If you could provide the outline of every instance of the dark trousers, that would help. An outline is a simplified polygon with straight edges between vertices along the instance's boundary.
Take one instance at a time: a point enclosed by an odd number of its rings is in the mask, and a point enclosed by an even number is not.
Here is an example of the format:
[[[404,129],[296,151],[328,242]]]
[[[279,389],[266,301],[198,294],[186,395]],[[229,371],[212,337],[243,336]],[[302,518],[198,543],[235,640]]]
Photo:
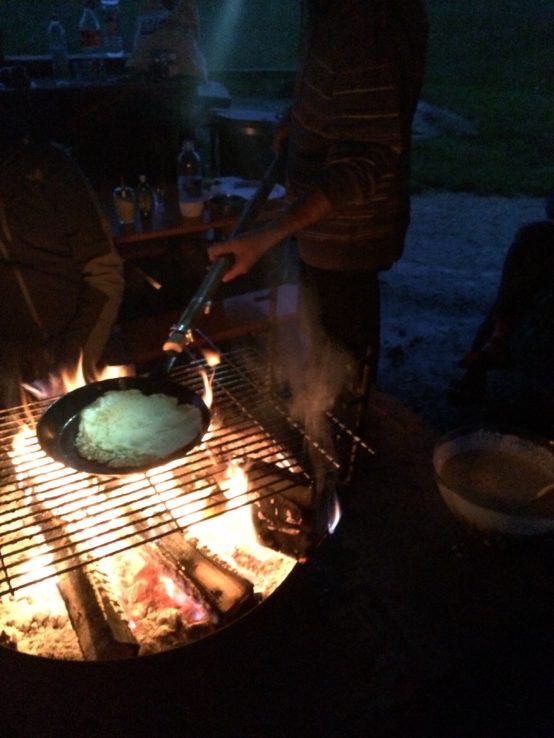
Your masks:
[[[309,371],[319,380],[310,384],[309,399],[315,394],[315,401],[323,407],[327,406],[320,388],[327,383],[329,394],[334,398],[333,412],[346,426],[359,434],[363,434],[368,410],[371,386],[375,383],[378,365],[380,334],[380,294],[378,273],[374,271],[334,271],[317,269],[301,263],[299,276],[300,296],[299,312],[304,331],[308,336]],[[340,459],[344,474],[342,482],[347,483],[354,467],[355,447],[344,438],[344,444],[335,449]],[[318,431],[319,425],[314,429],[310,429],[313,436]]]
[[[360,370],[368,368],[371,382],[375,382],[378,366],[380,338],[380,289],[377,271],[337,271],[317,269],[302,263],[300,269],[300,296],[302,308],[308,310],[332,344],[347,351],[353,358]]]

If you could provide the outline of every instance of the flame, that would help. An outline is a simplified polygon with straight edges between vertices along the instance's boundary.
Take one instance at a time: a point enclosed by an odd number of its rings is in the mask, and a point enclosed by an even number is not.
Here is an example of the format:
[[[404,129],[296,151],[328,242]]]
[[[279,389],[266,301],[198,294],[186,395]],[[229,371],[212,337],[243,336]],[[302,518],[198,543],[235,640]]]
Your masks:
[[[59,373],[49,375],[47,379],[38,379],[31,383],[25,383],[21,386],[33,397],[37,399],[46,399],[64,394],[87,384],[83,366],[83,354],[81,353],[78,361],[74,366],[62,368]],[[128,376],[134,376],[135,372],[133,365],[109,365],[95,372],[92,381],[100,381],[106,379]]]
[[[222,479],[210,484],[203,478],[198,481],[198,486],[183,493],[177,471],[183,460],[177,460],[144,473],[130,474],[119,484],[117,499],[111,499],[102,480],[67,468],[47,457],[38,446],[33,423],[20,420],[9,455],[28,502],[36,502],[62,522],[65,532],[77,550],[103,561],[107,571],[111,571],[111,557],[117,557],[121,548],[120,537],[136,535],[132,520],[122,522],[120,514],[115,512],[124,498],[131,510],[134,505],[146,506],[150,520],[157,525],[162,517],[169,513],[172,519],[201,540],[223,560],[227,559],[233,566],[232,553],[239,546],[260,562],[283,557],[258,542],[249,501],[249,483],[245,465],[236,460],[231,461]],[[150,604],[141,607],[178,607],[187,622],[201,622],[205,617],[171,573],[155,562],[146,562],[136,576],[136,598]],[[30,529],[30,535],[43,537],[32,558],[21,562],[17,580],[26,583],[33,583],[44,578],[44,587],[54,586],[47,577],[55,577],[57,565],[37,518],[36,526]],[[45,381],[26,387],[31,394],[44,399],[71,391],[87,383],[81,358],[77,366]],[[221,357],[215,352],[206,352],[204,359],[211,370],[201,372],[204,389],[204,402],[210,407],[213,402],[212,382]],[[94,381],[135,374],[131,366],[105,368]],[[213,514],[210,504],[215,498],[225,506],[225,515]],[[126,603],[134,605],[130,619],[135,629],[142,618],[140,607],[137,614],[134,603]]]
[[[213,391],[211,381],[213,376],[208,378],[208,374],[204,370],[200,370],[200,372],[204,388],[203,395],[203,400],[206,406],[209,408],[213,405]]]
[[[330,519],[328,522],[328,533],[333,534],[337,526],[340,521],[342,514],[342,508],[338,496],[333,500],[332,509],[330,512]]]
[[[203,348],[201,352],[206,363],[209,367],[213,369],[217,367],[221,362],[221,355],[217,351]]]
[[[18,424],[8,453],[18,480],[22,482],[26,500],[30,503],[34,500],[48,508],[52,513],[64,520],[68,534],[79,534],[88,527],[87,517],[92,515],[96,523],[89,526],[95,537],[95,546],[105,556],[114,545],[106,545],[105,538],[116,524],[109,506],[97,495],[101,488],[97,479],[83,472],[77,472],[49,458],[37,444],[34,421],[28,402],[24,405],[26,418],[15,418]],[[31,385],[21,385],[32,395],[41,399],[55,397],[83,386],[87,383],[83,367],[82,354],[76,365],[61,370],[59,375],[52,374],[45,380],[37,380]],[[20,567],[21,575],[41,571],[45,577],[53,574],[52,559],[44,544],[44,553]],[[110,366],[96,373],[95,381],[134,374],[132,366]],[[32,483],[28,484],[30,476]]]
[[[12,452],[8,451],[8,455],[12,458],[15,456],[22,456],[27,453],[27,448],[30,446],[35,444],[35,437],[33,431],[26,423],[22,422],[20,425],[12,442]]]
[[[83,358],[82,352],[76,366],[70,367],[62,368],[58,374],[50,374],[46,380],[39,379],[31,383],[23,385],[24,389],[37,399],[45,399],[63,394],[86,384],[86,380],[83,369]]]
[[[248,489],[248,477],[244,467],[238,460],[231,460],[225,472],[225,481],[219,485],[223,488],[225,497],[229,500],[228,509],[239,506],[246,500],[246,496]]]
[[[261,562],[274,556],[274,552],[259,543],[252,517],[251,507],[248,503],[248,487],[249,481],[246,467],[238,460],[231,460],[225,472],[224,479],[219,482],[219,486],[227,500],[225,514],[200,520],[188,527],[192,534],[197,535],[212,550],[216,552],[232,549],[239,544],[250,552]]]
[[[50,375],[50,382],[55,386],[56,382],[58,382],[59,391],[55,394],[71,391],[86,384],[86,380],[83,369],[83,357],[82,353],[76,366],[61,370],[59,376]]]
[[[101,380],[117,378],[128,376],[135,376],[136,373],[134,365],[108,365],[98,374],[97,381]]]
[[[210,375],[204,370],[200,368],[200,373],[204,387],[203,398],[204,402],[209,409],[213,403],[213,392],[212,385],[216,368],[221,362],[221,356],[217,351],[209,349],[203,348],[201,352],[206,363],[212,370]]]

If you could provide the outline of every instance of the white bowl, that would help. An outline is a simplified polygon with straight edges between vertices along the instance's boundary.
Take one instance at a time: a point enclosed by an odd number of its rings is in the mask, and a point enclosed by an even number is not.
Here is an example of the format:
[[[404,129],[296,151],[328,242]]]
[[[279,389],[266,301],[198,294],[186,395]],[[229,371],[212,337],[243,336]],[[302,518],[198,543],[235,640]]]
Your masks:
[[[539,535],[554,531],[554,508],[552,504],[553,489],[548,495],[542,492],[554,483],[554,440],[548,440],[518,431],[504,431],[482,428],[461,428],[446,434],[435,445],[433,459],[436,483],[444,501],[453,514],[469,526],[482,531],[519,536]]]

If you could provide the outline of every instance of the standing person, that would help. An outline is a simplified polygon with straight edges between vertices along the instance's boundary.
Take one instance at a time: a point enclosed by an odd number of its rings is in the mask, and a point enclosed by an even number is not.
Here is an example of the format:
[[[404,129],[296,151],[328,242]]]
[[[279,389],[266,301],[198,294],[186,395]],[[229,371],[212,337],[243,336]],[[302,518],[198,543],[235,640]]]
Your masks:
[[[109,231],[86,179],[71,158],[58,146],[48,143],[30,142],[19,122],[4,120],[0,124],[0,279],[2,308],[0,312],[0,402],[6,406],[19,400],[19,384],[47,377],[48,373],[76,366],[82,351],[85,375],[90,379],[101,361],[102,354],[117,316],[124,285],[120,257],[115,253]]]
[[[342,348],[360,370],[365,365],[371,381],[376,379],[380,334],[379,271],[387,269],[401,256],[409,218],[409,186],[410,132],[423,77],[428,27],[422,1],[418,0],[306,0],[301,54],[290,112],[277,133],[275,146],[287,145],[287,211],[257,230],[210,248],[210,259],[230,253],[235,261],[224,277],[225,282],[247,272],[266,252],[288,237],[295,236],[299,255],[301,295],[315,304],[316,324],[322,328],[329,344]]]
[[[542,310],[536,300],[551,300],[554,295],[554,192],[545,199],[546,219],[527,224],[518,230],[507,252],[503,266],[500,282],[495,299],[475,335],[468,352],[458,364],[465,371],[462,377],[452,380],[449,389],[450,399],[454,402],[478,401],[484,397],[487,391],[487,372],[491,369],[505,369],[511,366],[511,340],[515,330],[533,309]]]

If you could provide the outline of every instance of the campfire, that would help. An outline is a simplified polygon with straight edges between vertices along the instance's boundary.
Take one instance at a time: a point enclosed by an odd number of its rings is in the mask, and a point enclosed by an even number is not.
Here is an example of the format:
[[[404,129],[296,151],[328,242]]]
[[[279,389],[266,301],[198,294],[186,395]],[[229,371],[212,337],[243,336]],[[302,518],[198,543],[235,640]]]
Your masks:
[[[133,658],[187,644],[210,635],[244,615],[273,594],[301,560],[305,560],[340,518],[333,482],[341,465],[326,448],[308,437],[288,415],[286,401],[276,395],[259,354],[243,348],[215,363],[208,355],[174,371],[171,378],[203,394],[207,405],[213,400],[212,423],[201,444],[183,458],[142,473],[109,477],[77,472],[47,457],[37,442],[34,426],[52,400],[42,397],[0,415],[0,646],[53,659],[94,660]]]

